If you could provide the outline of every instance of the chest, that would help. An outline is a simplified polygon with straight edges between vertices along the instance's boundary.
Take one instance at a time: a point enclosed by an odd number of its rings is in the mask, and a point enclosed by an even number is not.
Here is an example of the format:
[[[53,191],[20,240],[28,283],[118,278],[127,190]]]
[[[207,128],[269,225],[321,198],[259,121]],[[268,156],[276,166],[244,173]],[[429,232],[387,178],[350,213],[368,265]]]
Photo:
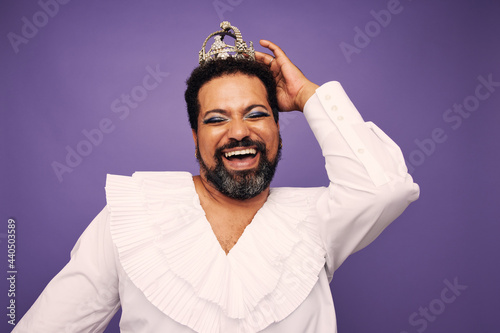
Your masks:
[[[210,209],[205,209],[206,217],[222,249],[223,249],[227,255],[231,249],[235,246],[247,226],[251,223],[256,212],[250,211],[234,212],[217,210],[208,208]]]

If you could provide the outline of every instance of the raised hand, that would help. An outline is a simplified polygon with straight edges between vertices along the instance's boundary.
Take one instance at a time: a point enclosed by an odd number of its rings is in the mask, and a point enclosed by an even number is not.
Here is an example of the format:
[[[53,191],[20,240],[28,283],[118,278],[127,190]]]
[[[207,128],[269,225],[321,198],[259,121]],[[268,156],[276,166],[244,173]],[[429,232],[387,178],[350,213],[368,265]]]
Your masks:
[[[256,60],[269,66],[274,75],[277,85],[277,98],[280,111],[289,111],[296,110],[303,111],[303,108],[308,99],[314,94],[318,86],[307,79],[301,71],[293,64],[280,47],[273,43],[267,40],[260,40],[260,44],[271,51],[275,56],[260,52],[255,52]]]

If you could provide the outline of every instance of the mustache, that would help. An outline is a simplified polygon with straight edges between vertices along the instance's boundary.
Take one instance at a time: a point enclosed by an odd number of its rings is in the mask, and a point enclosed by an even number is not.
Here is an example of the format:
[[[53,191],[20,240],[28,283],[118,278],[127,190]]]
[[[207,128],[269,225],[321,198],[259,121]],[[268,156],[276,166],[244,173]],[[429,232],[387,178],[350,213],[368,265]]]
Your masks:
[[[248,138],[244,138],[244,139],[239,141],[237,140],[230,141],[230,142],[216,149],[216,155],[221,155],[223,150],[228,149],[230,149],[242,147],[248,147],[252,146],[256,148],[256,150],[262,153],[266,153],[266,147],[264,143],[260,141],[258,141],[252,140]]]

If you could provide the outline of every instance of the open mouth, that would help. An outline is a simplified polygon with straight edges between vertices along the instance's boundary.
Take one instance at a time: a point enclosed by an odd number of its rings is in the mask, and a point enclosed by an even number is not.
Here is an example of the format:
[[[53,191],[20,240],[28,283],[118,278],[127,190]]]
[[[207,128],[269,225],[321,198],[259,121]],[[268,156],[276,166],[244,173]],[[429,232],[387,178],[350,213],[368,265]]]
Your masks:
[[[223,153],[224,157],[229,161],[237,159],[237,160],[241,160],[255,157],[257,153],[257,150],[253,148],[249,148],[249,149],[240,150],[227,152]]]
[[[259,161],[258,157],[259,153],[256,148],[245,148],[247,149],[242,149],[224,152],[221,154],[224,158],[225,163],[228,168],[236,170],[244,170],[251,169],[257,167],[258,161]]]

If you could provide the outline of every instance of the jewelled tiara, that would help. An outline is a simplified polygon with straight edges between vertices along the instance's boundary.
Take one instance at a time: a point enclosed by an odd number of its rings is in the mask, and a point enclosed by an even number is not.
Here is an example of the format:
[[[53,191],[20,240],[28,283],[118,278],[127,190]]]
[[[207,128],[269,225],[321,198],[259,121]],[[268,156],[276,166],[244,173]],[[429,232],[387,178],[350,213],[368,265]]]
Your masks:
[[[237,27],[233,26],[227,21],[223,21],[220,25],[221,30],[211,33],[205,40],[199,54],[199,64],[201,65],[209,61],[216,59],[227,59],[229,56],[237,59],[244,59],[255,60],[255,51],[253,47],[253,43],[249,42],[250,47],[248,47],[246,43],[242,38],[241,33]],[[235,45],[227,45],[224,41],[224,37],[229,36],[235,39]],[[205,50],[207,42],[214,36],[214,41],[207,53]]]

